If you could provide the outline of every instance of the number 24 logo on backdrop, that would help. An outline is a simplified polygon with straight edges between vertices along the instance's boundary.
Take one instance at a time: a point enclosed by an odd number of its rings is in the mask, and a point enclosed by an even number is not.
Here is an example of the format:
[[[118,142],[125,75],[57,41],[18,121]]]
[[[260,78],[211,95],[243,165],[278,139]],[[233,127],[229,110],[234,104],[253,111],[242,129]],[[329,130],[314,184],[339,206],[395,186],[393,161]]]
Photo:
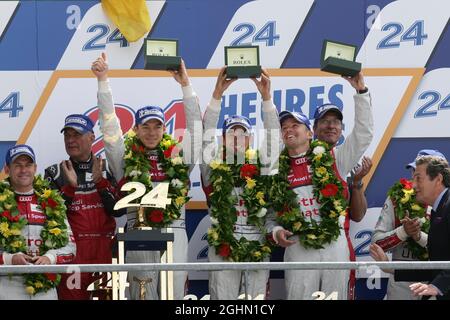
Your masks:
[[[233,31],[236,32],[244,31],[243,34],[239,35],[235,40],[231,42],[230,46],[249,45],[253,43],[262,42],[266,44],[266,46],[274,46],[276,41],[280,39],[280,35],[276,34],[276,21],[269,21],[254,35],[251,42],[245,42],[246,39],[251,37],[255,33],[256,29],[255,25],[251,23],[240,23],[234,27]]]
[[[419,46],[424,44],[424,42],[428,37],[424,30],[424,21],[422,20],[415,21],[403,34],[404,26],[400,23],[394,22],[388,23],[382,26],[381,30],[384,31],[394,30],[391,33],[381,40],[377,46],[377,49],[389,49],[396,48],[400,47],[400,42],[413,41],[415,46]],[[401,34],[399,41],[394,38]]]

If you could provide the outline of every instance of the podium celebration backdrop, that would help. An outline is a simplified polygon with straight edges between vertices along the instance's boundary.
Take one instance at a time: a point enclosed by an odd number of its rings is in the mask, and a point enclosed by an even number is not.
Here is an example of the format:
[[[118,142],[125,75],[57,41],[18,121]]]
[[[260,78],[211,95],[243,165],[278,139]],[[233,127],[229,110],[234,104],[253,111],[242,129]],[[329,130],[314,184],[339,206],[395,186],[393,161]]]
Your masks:
[[[151,21],[149,37],[178,39],[181,52],[203,111],[210,100],[218,70],[224,63],[224,45],[259,45],[261,65],[269,69],[272,79],[273,98],[278,110],[300,110],[311,118],[316,107],[330,101],[343,109],[345,126],[342,139],[352,130],[354,120],[353,89],[346,81],[335,75],[320,72],[320,56],[323,40],[328,39],[357,45],[359,49],[356,60],[362,64],[366,82],[372,95],[375,124],[375,137],[366,154],[374,159],[374,169],[368,177],[367,194],[369,209],[362,223],[351,224],[351,236],[358,260],[370,259],[368,248],[372,231],[389,188],[397,178],[410,176],[403,166],[412,160],[420,148],[435,148],[450,156],[448,121],[450,117],[450,26],[450,0],[258,0],[254,1],[240,0],[167,0],[163,1],[146,1]],[[158,105],[165,108],[169,132],[184,126],[184,114],[179,86],[167,72],[143,71],[143,38],[130,44],[104,13],[99,1],[0,1],[0,164],[3,168],[5,149],[19,142],[33,145],[37,155],[39,172],[49,165],[66,158],[61,130],[65,116],[71,113],[83,113],[97,121],[96,97],[97,83],[90,71],[90,64],[103,52],[107,52],[110,69],[110,81],[123,130],[127,131],[134,123],[134,110],[145,105]],[[197,167],[191,177],[192,187],[187,220],[187,228],[190,241],[189,258],[191,262],[207,260],[206,232],[209,222]],[[261,127],[261,98],[251,80],[239,80],[228,89],[223,97],[221,120],[235,113],[249,117],[255,126]],[[206,292],[206,272],[191,272],[191,294],[201,298]],[[369,272],[359,272],[357,295],[361,298],[383,296],[383,290],[367,290]],[[271,298],[282,297],[282,273],[273,272],[271,276]],[[102,138],[97,125],[94,151],[100,155],[103,151]],[[281,260],[282,254],[280,249],[272,260]]]

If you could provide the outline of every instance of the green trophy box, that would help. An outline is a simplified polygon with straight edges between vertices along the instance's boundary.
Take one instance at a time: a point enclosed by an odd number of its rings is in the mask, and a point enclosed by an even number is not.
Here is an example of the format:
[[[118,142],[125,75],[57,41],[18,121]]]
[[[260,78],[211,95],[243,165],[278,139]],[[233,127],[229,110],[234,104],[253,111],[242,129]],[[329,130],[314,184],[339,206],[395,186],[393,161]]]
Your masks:
[[[154,70],[179,70],[181,63],[181,58],[178,54],[178,40],[168,39],[144,39],[145,65],[145,69]]]
[[[356,46],[329,40],[324,40],[321,57],[321,70],[324,71],[345,76],[353,76],[360,72],[361,68],[361,63],[355,62],[357,46]]]
[[[259,57],[259,46],[225,46],[225,61],[227,78],[251,78],[255,77],[257,78],[261,76],[261,69]]]

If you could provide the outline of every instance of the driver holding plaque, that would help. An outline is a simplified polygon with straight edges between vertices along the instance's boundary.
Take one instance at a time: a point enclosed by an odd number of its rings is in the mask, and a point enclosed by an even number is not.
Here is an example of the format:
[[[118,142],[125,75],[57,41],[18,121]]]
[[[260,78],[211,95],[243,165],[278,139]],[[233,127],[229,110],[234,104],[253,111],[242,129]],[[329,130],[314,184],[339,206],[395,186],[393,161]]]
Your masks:
[[[227,79],[225,66],[219,73],[212,98],[205,112],[203,123],[204,129],[204,163],[200,166],[203,186],[207,198],[212,225],[208,232],[208,261],[213,262],[258,262],[269,261],[273,243],[266,230],[265,226],[268,203],[267,190],[271,165],[269,155],[251,148],[253,135],[252,125],[247,117],[234,115],[224,120],[222,126],[223,146],[219,145],[216,140],[216,129],[218,125],[221,108],[221,100],[224,92],[236,79]],[[267,282],[269,278],[269,270],[251,270],[246,274],[240,270],[224,270],[209,272],[209,291],[211,300],[236,300],[247,290],[250,299],[265,299]],[[252,78],[262,98],[262,110],[266,142],[272,142],[272,133],[279,134],[278,114],[272,100],[270,77],[266,71],[262,71],[261,79]],[[266,148],[266,143],[262,143],[262,148]],[[275,146],[279,146],[277,137]],[[268,147],[268,151],[275,151]]]
[[[343,116],[339,108],[331,104],[326,104],[318,107],[315,113],[314,131],[325,143],[319,140],[311,141],[313,135],[308,117],[298,112],[284,111],[279,115],[283,141],[286,147],[280,157],[279,166],[279,174],[272,186],[271,196],[276,214],[274,218],[281,225],[271,228],[275,240],[280,246],[287,247],[284,257],[285,262],[319,261],[324,262],[350,261],[351,244],[348,234],[349,215],[346,209],[348,204],[348,189],[344,179],[371,143],[373,132],[373,121],[371,101],[367,88],[365,87],[362,74],[358,72],[357,76],[346,78],[357,92],[354,97],[355,101],[355,126],[342,145],[334,147],[340,136]],[[352,286],[349,282],[350,270],[285,270],[285,279],[287,299],[294,300],[312,300],[320,290],[327,298],[331,295],[336,299],[353,299]]]
[[[92,63],[92,70],[98,80],[98,105],[100,110],[99,117],[105,145],[106,156],[115,177],[123,183],[131,181],[138,181],[146,185],[147,192],[165,184],[169,185],[168,194],[158,194],[158,196],[166,196],[170,202],[165,209],[151,208],[144,208],[145,215],[148,225],[154,228],[173,228],[174,238],[174,253],[173,262],[178,263],[187,263],[187,254],[188,242],[185,226],[185,209],[184,205],[188,199],[187,195],[189,188],[189,175],[195,164],[195,152],[199,152],[201,145],[201,138],[194,136],[194,123],[198,123],[197,133],[201,135],[201,113],[197,97],[190,83],[183,60],[178,71],[170,71],[174,78],[182,87],[186,119],[186,131],[183,137],[184,153],[179,150],[179,143],[166,133],[164,112],[161,108],[153,106],[144,107],[136,111],[134,128],[128,132],[124,140],[118,117],[115,112],[113,99],[108,77],[108,65],[105,53]],[[128,272],[128,279],[131,299],[135,300],[139,299],[154,300],[158,299],[158,272],[144,271]],[[126,263],[160,263],[160,251],[127,251]],[[187,281],[187,271],[176,271],[174,275],[174,299],[179,300],[184,298]],[[129,207],[127,227],[129,231],[136,224],[136,209]],[[144,298],[141,292],[145,292]]]

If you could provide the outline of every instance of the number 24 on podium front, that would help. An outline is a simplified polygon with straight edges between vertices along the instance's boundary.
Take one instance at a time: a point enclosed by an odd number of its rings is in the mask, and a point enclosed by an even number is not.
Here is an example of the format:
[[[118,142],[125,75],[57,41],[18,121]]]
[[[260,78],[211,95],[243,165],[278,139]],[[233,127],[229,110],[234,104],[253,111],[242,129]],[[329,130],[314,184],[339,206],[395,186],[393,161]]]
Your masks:
[[[168,195],[169,183],[167,182],[162,182],[160,183],[146,194],[146,188],[144,184],[139,182],[128,182],[122,186],[121,191],[128,191],[135,190],[134,192],[126,196],[118,201],[115,206],[113,210],[117,210],[128,207],[153,207],[166,209],[166,205],[170,205],[171,201],[167,196]],[[130,203],[134,200],[139,198],[142,197],[140,203]]]

